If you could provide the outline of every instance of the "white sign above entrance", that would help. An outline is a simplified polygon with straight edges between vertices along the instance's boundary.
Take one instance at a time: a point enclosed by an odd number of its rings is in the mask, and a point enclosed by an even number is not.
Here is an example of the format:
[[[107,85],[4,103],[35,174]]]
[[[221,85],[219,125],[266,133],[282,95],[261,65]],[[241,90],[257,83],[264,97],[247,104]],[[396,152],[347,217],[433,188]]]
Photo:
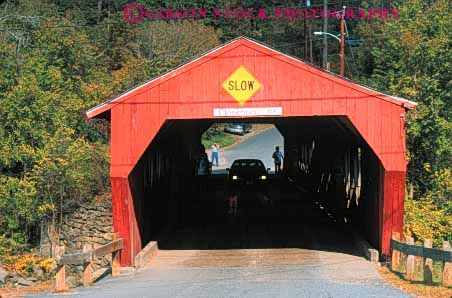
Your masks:
[[[224,108],[226,109],[217,108],[213,109],[213,117],[239,117],[262,116],[282,116],[282,107],[266,107],[264,108]]]

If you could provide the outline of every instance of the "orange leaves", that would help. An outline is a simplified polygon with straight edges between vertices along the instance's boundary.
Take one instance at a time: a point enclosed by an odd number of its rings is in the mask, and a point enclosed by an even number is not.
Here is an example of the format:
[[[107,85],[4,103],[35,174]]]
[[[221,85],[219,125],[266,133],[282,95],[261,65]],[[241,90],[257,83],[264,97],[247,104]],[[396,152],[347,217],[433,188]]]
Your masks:
[[[36,261],[35,257],[31,255],[19,255],[15,256],[9,256],[4,258],[4,265],[7,270],[16,272],[19,274],[24,274],[31,271]]]
[[[4,263],[4,267],[9,271],[13,271],[21,275],[26,275],[33,272],[33,268],[36,266],[40,267],[45,273],[49,273],[53,267],[53,258],[41,258],[41,257],[29,254],[24,255],[7,256],[3,258]]]
[[[54,263],[52,258],[45,258],[47,259],[42,259],[37,263],[40,268],[45,272],[49,272],[51,271],[53,267],[53,263]]]

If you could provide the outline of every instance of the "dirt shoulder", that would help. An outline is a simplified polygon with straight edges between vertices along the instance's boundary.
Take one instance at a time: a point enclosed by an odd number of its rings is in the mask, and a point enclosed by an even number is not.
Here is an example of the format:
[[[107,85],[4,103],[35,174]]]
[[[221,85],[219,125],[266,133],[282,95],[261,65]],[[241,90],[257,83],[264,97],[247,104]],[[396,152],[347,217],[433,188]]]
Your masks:
[[[0,288],[0,298],[19,298],[23,297],[23,294],[35,293],[40,292],[47,291],[51,291],[52,289],[52,283],[53,282],[49,281],[44,283],[28,287],[20,288],[16,288],[12,289],[8,288]]]
[[[378,270],[380,274],[384,280],[396,287],[411,294],[416,295],[413,297],[420,298],[452,298],[452,288],[448,288],[437,286],[429,286],[418,283],[406,281],[400,278],[386,267],[382,266]]]

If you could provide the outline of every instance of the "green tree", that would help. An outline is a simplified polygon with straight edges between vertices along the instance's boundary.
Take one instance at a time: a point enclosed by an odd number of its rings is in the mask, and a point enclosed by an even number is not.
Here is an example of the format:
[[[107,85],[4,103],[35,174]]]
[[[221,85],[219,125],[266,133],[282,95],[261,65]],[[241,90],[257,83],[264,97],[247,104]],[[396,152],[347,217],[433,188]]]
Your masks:
[[[451,117],[452,93],[452,54],[450,50],[452,43],[452,8],[449,0],[437,0],[430,3],[419,0],[407,0],[400,6],[400,18],[396,20],[387,20],[381,26],[384,42],[372,48],[372,57],[374,64],[371,78],[375,88],[409,99],[418,103],[416,110],[409,114],[408,125],[409,181],[414,184],[416,192],[421,196],[434,189],[440,189],[435,175],[446,169],[450,169],[452,162],[452,121]],[[444,193],[438,192],[437,196],[450,199],[450,193]]]

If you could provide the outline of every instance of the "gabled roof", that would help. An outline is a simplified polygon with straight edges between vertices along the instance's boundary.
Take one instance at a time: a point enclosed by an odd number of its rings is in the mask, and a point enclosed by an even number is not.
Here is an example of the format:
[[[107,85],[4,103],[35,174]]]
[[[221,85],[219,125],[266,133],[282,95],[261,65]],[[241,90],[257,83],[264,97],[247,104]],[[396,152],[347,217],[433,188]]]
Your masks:
[[[139,85],[90,109],[86,112],[86,116],[89,118],[97,117],[108,111],[117,104],[126,100],[133,94],[144,88],[149,88],[188,70],[202,63],[204,59],[210,59],[215,57],[236,47],[245,43],[249,46],[258,50],[261,49],[265,49],[272,52],[277,55],[282,56],[289,60],[295,64],[301,64],[315,69],[326,77],[328,77],[359,90],[372,96],[375,96],[403,107],[407,109],[412,109],[417,105],[416,103],[402,98],[389,95],[383,93],[366,86],[355,83],[345,78],[343,78],[331,72],[326,71],[292,56],[282,53],[263,44],[248,38],[240,37],[231,41],[209,51],[191,60],[186,63],[150,80]]]

